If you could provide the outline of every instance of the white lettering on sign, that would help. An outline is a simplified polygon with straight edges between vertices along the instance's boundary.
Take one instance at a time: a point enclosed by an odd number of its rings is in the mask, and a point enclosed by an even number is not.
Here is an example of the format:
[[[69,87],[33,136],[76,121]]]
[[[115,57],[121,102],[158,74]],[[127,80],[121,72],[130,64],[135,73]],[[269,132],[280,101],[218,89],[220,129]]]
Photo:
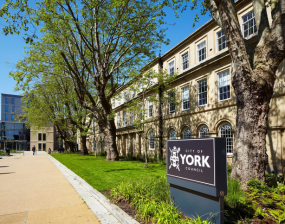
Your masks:
[[[209,157],[208,155],[205,159],[205,156],[202,156],[202,167],[205,167],[205,164],[209,169],[210,167],[207,161],[209,158]]]
[[[180,156],[182,160],[182,164],[184,164],[184,159],[185,161],[186,154],[182,155],[180,153]]]
[[[195,165],[196,167],[198,163],[199,165],[197,166],[201,166],[200,160],[200,156],[198,155],[193,156],[195,157]]]
[[[189,165],[192,165],[194,161],[193,156],[191,155],[187,155],[186,159],[186,163]],[[191,158],[191,162],[188,161],[189,158]]]
[[[202,162],[201,160],[201,156],[199,155],[194,155],[194,157],[191,155],[187,155],[186,157],[186,154],[180,154],[181,160],[182,160],[182,164],[185,164],[185,157],[186,159],[186,163],[189,165],[193,165],[194,163],[194,166],[205,167],[205,166],[209,168],[211,168],[208,162],[209,156],[202,156]]]

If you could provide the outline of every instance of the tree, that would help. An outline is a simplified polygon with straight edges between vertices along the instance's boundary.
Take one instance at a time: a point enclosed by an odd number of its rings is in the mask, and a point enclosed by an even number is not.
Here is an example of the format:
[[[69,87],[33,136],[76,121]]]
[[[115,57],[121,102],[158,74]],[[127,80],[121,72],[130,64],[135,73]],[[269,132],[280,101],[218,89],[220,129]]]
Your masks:
[[[50,63],[54,58],[50,61],[45,58],[49,56],[42,57],[38,47],[36,52],[33,48],[29,51],[30,55],[16,64],[17,72],[9,74],[17,81],[17,88],[25,91],[23,99],[27,106],[23,111],[24,115],[27,119],[27,125],[36,129],[41,129],[52,124],[56,127],[58,133],[65,143],[65,149],[69,145],[70,150],[74,151],[73,143],[77,134],[77,130],[79,130],[82,141],[82,148],[81,153],[86,156],[88,152],[86,145],[86,136],[92,120],[92,116],[88,110],[82,108],[75,95],[70,78],[66,80],[60,66]]]
[[[241,180],[243,187],[245,187],[248,180],[255,178],[261,181],[265,181],[265,172],[268,161],[268,157],[266,151],[266,137],[268,126],[268,120],[269,106],[273,93],[273,89],[276,78],[275,74],[280,64],[284,59],[285,55],[285,27],[284,0],[274,0],[270,2],[263,0],[253,0],[253,10],[255,18],[257,30],[257,38],[256,43],[251,44],[243,36],[237,14],[236,7],[241,1],[227,0],[205,0],[200,3],[196,0],[192,1],[191,9],[195,9],[201,7],[203,15],[208,9],[213,18],[222,29],[224,31],[232,63],[232,82],[237,100],[237,110],[235,139],[233,157],[233,169],[230,177]],[[268,16],[265,8],[269,6],[271,6],[272,23],[270,27]],[[175,4],[175,8],[183,6],[182,2]]]
[[[36,24],[43,23],[42,31],[52,39],[53,50],[57,49],[64,61],[65,70],[67,75],[72,78],[74,88],[83,107],[91,111],[94,117],[98,117],[98,122],[100,127],[107,137],[107,160],[118,160],[118,155],[116,143],[116,129],[110,101],[119,85],[121,85],[130,78],[126,73],[132,69],[139,69],[141,65],[152,59],[159,44],[165,42],[163,31],[159,26],[163,24],[162,17],[165,16],[162,10],[165,3],[142,0],[138,1],[130,0],[122,0],[102,1],[92,0],[88,1],[68,0],[62,0],[58,1],[54,0],[46,1],[42,0],[38,5],[38,9],[34,10],[32,19]],[[94,100],[90,88],[85,85],[90,78],[99,100],[99,105]]]
[[[154,104],[158,105],[159,134],[156,138],[158,139],[158,161],[163,159],[162,143],[163,133],[162,111],[161,107],[164,100],[171,100],[175,103],[175,99],[169,97],[169,92],[173,92],[175,90],[171,90],[171,82],[175,80],[177,74],[170,76],[167,70],[163,70],[160,61],[160,57],[157,57],[151,64],[146,66],[136,77],[138,77],[126,84],[125,88],[132,93],[138,93],[138,97],[135,99],[131,99],[126,105],[126,111],[137,115],[133,123],[136,129],[140,131],[139,133],[146,143],[146,141],[148,138],[145,128],[145,124],[153,120],[155,118],[150,118],[146,119],[149,110],[145,108],[145,104],[146,100],[150,101]],[[158,62],[160,71],[156,72],[150,68],[150,65],[155,62]],[[147,169],[147,151],[145,151],[145,166]]]

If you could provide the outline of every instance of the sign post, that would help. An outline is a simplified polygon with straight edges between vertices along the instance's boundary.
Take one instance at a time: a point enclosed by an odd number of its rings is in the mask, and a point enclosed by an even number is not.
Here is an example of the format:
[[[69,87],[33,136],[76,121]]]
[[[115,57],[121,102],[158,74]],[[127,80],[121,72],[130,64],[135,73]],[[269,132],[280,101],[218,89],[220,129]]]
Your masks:
[[[226,148],[226,138],[205,138],[203,139],[194,139],[172,140],[167,140],[167,182],[170,183],[170,187],[171,197],[178,208],[181,212],[190,217],[199,215],[203,221],[207,219],[215,223],[224,223],[224,197],[227,193],[227,171]]]

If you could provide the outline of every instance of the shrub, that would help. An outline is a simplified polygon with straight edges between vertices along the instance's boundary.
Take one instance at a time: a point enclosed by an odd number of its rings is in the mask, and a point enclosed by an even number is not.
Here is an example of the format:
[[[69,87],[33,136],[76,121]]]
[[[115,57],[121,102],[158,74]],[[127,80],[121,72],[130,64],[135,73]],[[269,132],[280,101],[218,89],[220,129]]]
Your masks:
[[[241,207],[239,206],[243,204],[244,204],[245,199],[245,195],[243,190],[241,189],[241,185],[238,180],[232,180],[230,177],[228,180],[227,195],[225,198],[228,204],[229,205],[235,208]]]
[[[165,224],[173,224],[178,223],[189,224],[191,223],[196,224],[208,224],[212,222],[208,221],[201,221],[201,217],[191,219],[189,218],[182,219],[182,214],[176,209],[175,205],[171,202],[170,195],[169,185],[166,180],[166,176],[156,177],[146,177],[140,180],[130,180],[126,182],[123,182],[115,188],[111,190],[111,197],[113,201],[127,200],[136,211],[139,218],[148,222],[152,219],[152,223]]]

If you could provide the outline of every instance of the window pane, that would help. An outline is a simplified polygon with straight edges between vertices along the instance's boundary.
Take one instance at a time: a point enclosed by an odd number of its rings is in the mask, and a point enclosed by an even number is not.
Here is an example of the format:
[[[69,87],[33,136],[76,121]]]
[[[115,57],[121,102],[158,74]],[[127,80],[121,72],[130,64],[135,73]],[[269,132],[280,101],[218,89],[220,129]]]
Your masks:
[[[174,130],[173,129],[170,133],[170,139],[176,139],[176,131]]]
[[[149,101],[149,117],[152,117],[152,112],[153,106],[152,108],[152,103],[153,102]]]
[[[198,105],[201,106],[207,104],[207,80],[205,79],[206,80],[199,81],[198,84]]]
[[[154,148],[154,133],[152,130],[149,134],[149,148],[152,150],[154,150],[155,146]]]
[[[185,87],[182,89],[182,106],[183,110],[189,109],[189,86]]]
[[[187,69],[189,67],[189,63],[188,52],[187,52],[183,54],[182,57],[182,66],[183,70]]]
[[[47,134],[43,133],[43,141],[46,141],[46,135]]]
[[[170,76],[173,76],[174,74],[174,61],[173,61],[169,63],[169,72]]]
[[[191,138],[190,133],[191,135],[191,132],[189,128],[185,128],[183,132],[183,139],[190,139]]]
[[[232,129],[231,125],[227,123],[227,124],[222,125],[220,129],[220,137],[225,138],[226,138],[226,146],[227,152],[228,154],[232,154],[233,152],[233,138]]]
[[[41,141],[42,139],[42,134],[40,133],[38,133],[38,141]]]
[[[173,102],[175,97],[175,93],[173,92],[174,93],[170,93],[169,96],[170,97],[169,102],[169,113],[171,114],[175,112],[175,106],[174,102]],[[172,99],[173,97],[173,101]]]
[[[202,138],[208,138],[209,136],[208,131],[209,133],[209,130],[207,126],[205,125],[201,127],[199,131],[199,137]]]
[[[248,15],[243,16],[243,33],[244,37],[246,37],[256,32],[257,31],[256,26],[255,18],[254,16],[254,12],[251,12],[247,14]]]

